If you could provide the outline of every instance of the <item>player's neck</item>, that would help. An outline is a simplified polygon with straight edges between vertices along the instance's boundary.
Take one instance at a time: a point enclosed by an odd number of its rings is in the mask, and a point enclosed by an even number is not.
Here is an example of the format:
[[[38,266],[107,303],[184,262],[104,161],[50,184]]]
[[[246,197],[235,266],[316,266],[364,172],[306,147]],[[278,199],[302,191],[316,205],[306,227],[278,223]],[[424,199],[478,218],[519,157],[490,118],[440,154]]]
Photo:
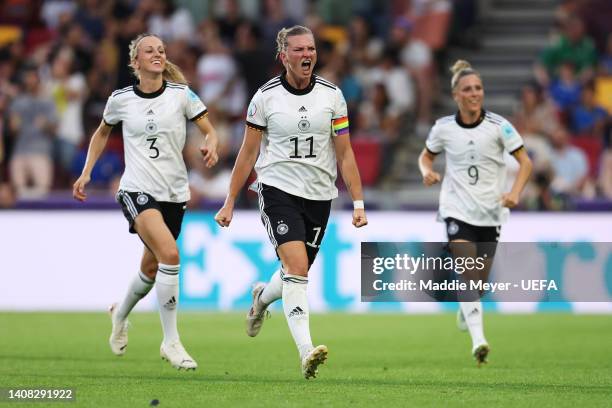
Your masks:
[[[481,116],[482,111],[480,110],[478,111],[473,111],[475,112],[470,111],[464,112],[466,111],[460,111],[460,116],[462,123],[466,124],[467,125],[471,125],[479,121]]]
[[[152,93],[158,91],[162,87],[163,83],[163,78],[161,74],[160,75],[150,76],[145,75],[141,75],[139,82],[138,87],[142,92],[147,93]]]
[[[288,71],[286,71],[285,78],[291,87],[300,90],[307,88],[310,83],[311,79],[310,77],[304,78],[299,78],[293,75]]]

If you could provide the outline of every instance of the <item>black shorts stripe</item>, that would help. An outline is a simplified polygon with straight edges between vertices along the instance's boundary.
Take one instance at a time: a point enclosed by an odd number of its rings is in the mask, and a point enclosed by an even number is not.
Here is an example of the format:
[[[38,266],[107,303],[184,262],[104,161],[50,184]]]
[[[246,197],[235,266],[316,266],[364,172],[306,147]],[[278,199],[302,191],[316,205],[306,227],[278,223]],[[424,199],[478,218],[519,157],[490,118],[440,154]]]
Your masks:
[[[119,195],[120,199],[122,200],[131,217],[133,222],[134,220],[138,214],[138,212],[131,198],[126,192],[120,190]]]
[[[268,216],[265,212],[265,207],[264,198],[262,192],[263,185],[261,182],[257,182],[257,188],[258,200],[260,211],[261,217],[270,239],[274,247],[277,248],[278,244],[275,237],[273,233],[272,226],[270,220]]]

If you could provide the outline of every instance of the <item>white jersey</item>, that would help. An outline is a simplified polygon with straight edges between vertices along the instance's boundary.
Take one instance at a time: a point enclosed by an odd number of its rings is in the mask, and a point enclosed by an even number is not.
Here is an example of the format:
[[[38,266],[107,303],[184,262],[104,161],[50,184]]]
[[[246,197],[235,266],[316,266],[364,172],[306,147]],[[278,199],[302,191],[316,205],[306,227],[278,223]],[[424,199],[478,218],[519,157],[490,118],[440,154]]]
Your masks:
[[[501,205],[501,197],[504,191],[506,172],[504,158],[504,150],[513,153],[523,146],[522,138],[509,122],[497,114],[484,111],[476,123],[469,125],[461,123],[459,115],[449,116],[439,119],[433,127],[426,142],[426,149],[434,154],[446,152],[446,167],[440,195],[439,215],[442,219],[451,217],[476,226],[498,226],[507,220],[509,210]]]
[[[187,202],[190,197],[187,172],[182,153],[186,137],[186,119],[195,121],[207,113],[206,107],[195,93],[188,86],[164,81],[162,86],[158,91],[151,93],[144,93],[134,85],[113,92],[107,102],[103,117],[106,124],[111,126],[122,122],[124,146],[125,169],[120,182],[120,189],[132,192],[145,192],[151,194],[157,201],[174,202]]]
[[[264,131],[258,161],[255,166],[259,182],[275,187],[290,194],[312,200],[330,200],[338,196],[336,185],[337,167],[333,137],[348,132],[347,106],[341,90],[331,83],[313,74],[310,84],[301,91],[290,86],[282,74],[270,80],[258,90],[252,99],[247,114],[247,126]]]

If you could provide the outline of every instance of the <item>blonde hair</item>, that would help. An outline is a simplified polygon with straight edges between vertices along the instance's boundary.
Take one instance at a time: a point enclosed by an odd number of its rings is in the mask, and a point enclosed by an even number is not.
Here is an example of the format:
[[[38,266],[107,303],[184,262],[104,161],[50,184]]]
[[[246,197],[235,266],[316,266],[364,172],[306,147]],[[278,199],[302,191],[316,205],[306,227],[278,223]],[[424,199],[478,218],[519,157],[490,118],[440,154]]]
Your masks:
[[[306,34],[314,35],[310,29],[304,26],[299,25],[295,25],[289,28],[282,28],[277,34],[276,41],[277,45],[277,49],[276,58],[278,58],[281,53],[287,49],[288,45],[288,37]]]
[[[457,60],[450,69],[453,75],[451,81],[451,89],[454,91],[458,83],[461,78],[468,75],[475,75],[481,78],[479,73],[473,69],[470,63],[464,60]]]
[[[179,67],[167,59],[166,62],[165,68],[162,74],[163,79],[171,82],[188,85],[188,82]],[[154,37],[159,38],[163,45],[163,40],[154,34],[142,33],[132,40],[129,46],[129,55],[130,61],[129,65],[137,79],[141,79],[138,71],[134,67],[133,63],[136,59],[138,54],[138,47],[141,41],[146,37]]]

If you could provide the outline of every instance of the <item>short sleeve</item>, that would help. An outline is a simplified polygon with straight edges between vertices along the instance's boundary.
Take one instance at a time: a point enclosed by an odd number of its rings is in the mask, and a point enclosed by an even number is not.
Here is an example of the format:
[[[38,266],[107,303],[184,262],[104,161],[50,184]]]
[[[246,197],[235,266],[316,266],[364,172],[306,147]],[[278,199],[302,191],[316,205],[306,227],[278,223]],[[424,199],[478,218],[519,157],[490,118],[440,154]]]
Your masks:
[[[518,150],[523,146],[523,140],[518,132],[508,121],[504,119],[500,126],[501,140],[504,147],[511,155]]]
[[[184,89],[185,103],[185,108],[184,112],[187,119],[191,121],[196,121],[207,114],[207,108],[196,93],[187,86],[186,85]]]
[[[121,121],[118,110],[116,97],[111,95],[108,99],[104,110],[103,117],[104,122],[109,126],[114,126]]]
[[[435,124],[430,131],[426,141],[426,148],[430,153],[434,154],[438,154],[442,152],[445,147],[443,138],[442,138],[439,126]]]
[[[263,100],[262,91],[258,90],[253,97],[250,103],[247,111],[246,124],[248,126],[260,130],[265,130],[267,127],[267,122],[263,104]]]

